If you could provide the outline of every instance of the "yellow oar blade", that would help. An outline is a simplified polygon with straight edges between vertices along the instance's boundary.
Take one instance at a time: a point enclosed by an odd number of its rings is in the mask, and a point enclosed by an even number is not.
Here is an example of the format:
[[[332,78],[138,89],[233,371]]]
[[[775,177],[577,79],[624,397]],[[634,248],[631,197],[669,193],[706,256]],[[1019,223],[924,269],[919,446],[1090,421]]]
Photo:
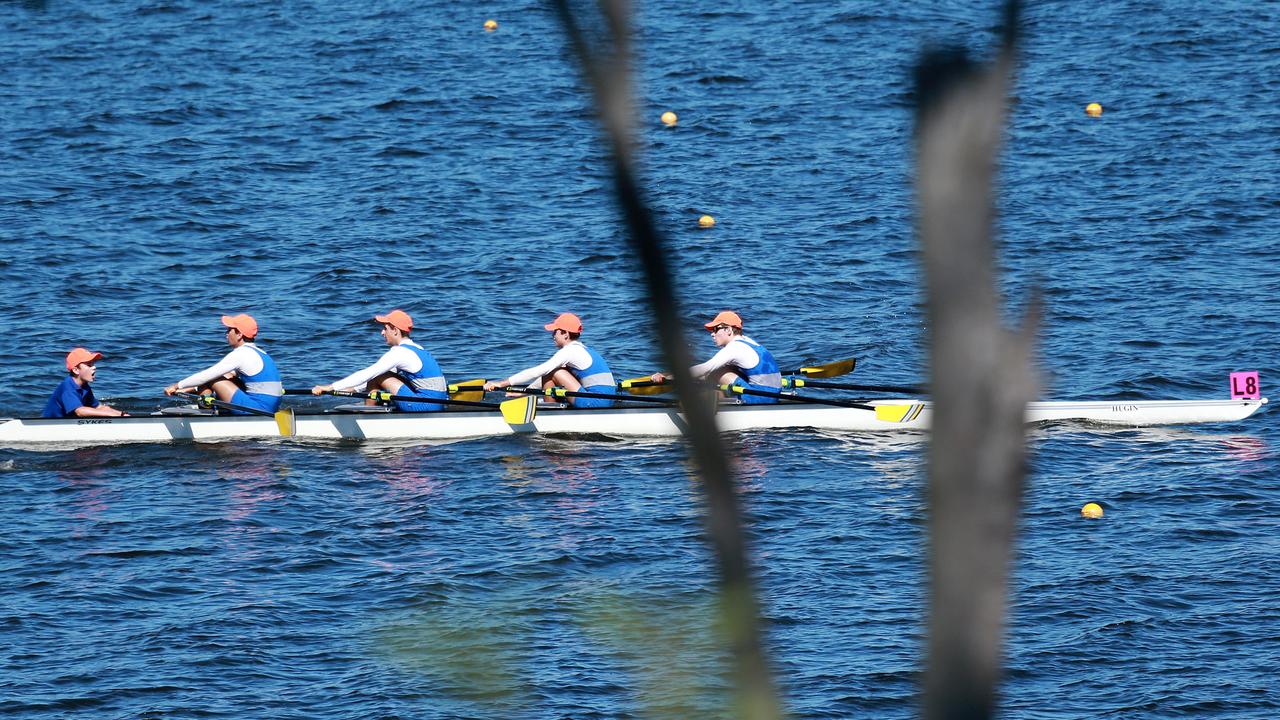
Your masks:
[[[913,421],[919,416],[924,407],[923,403],[912,403],[904,405],[877,405],[875,409],[876,419],[881,421],[895,423],[904,423]]]
[[[275,412],[274,417],[282,437],[293,437],[296,433],[295,418],[293,409],[285,409]]]
[[[856,358],[849,358],[829,363],[811,367],[802,367],[797,374],[813,378],[825,378],[841,376],[851,373],[854,369],[856,365]]]
[[[654,395],[669,392],[673,389],[671,384],[666,382],[658,383],[653,382],[649,376],[640,377],[627,379],[620,382],[619,387],[622,392],[634,395]]]
[[[474,402],[483,400],[484,395],[483,386],[486,381],[484,378],[479,378],[448,384],[448,390],[449,394],[452,399]]]
[[[536,415],[537,405],[537,397],[532,395],[526,395],[514,399],[503,401],[500,406],[504,421],[513,426],[528,425],[532,424]]]

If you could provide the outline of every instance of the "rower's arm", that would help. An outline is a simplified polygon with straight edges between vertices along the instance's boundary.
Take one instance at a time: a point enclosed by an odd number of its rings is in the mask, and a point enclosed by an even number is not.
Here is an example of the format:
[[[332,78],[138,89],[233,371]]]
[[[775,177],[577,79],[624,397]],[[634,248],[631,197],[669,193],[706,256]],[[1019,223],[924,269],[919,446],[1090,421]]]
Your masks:
[[[332,383],[332,387],[339,390],[362,389],[368,381],[383,374],[403,369],[413,373],[421,369],[421,361],[415,353],[407,348],[397,345],[384,353],[377,362],[370,366]]]
[[[507,385],[521,385],[529,383],[573,362],[578,357],[574,350],[579,350],[586,355],[588,364],[590,363],[589,354],[580,346],[567,346],[560,349],[546,361],[536,366],[522,370],[514,374],[507,379]]]
[[[122,411],[103,404],[92,407],[82,405],[74,410],[75,417],[119,417],[127,414]]]
[[[758,356],[746,343],[736,342],[731,342],[719,350],[710,360],[690,368],[691,374],[696,378],[700,379],[716,371],[729,366],[740,367],[753,367],[758,361]]]
[[[175,385],[180,388],[191,387],[198,387],[232,372],[238,372],[243,369],[244,373],[251,375],[261,370],[263,364],[260,356],[250,347],[243,345],[229,353],[219,362],[212,366],[178,381]]]

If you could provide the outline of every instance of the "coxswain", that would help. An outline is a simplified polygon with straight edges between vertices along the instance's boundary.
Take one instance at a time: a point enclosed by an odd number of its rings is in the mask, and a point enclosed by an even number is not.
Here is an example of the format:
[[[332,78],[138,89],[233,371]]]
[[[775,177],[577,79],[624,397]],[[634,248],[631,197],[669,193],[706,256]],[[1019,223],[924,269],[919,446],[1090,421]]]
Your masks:
[[[718,385],[735,385],[754,390],[778,393],[781,387],[781,375],[778,365],[769,351],[743,333],[743,324],[739,315],[731,311],[722,311],[712,320],[704,325],[720,349],[709,361],[690,367],[690,373],[697,379],[710,379]],[[757,404],[776,403],[779,399],[745,394],[740,396],[743,404]],[[671,375],[663,373],[655,373],[650,378],[656,382],[670,381]]]
[[[381,334],[389,349],[373,364],[328,385],[318,385],[312,388],[312,394],[319,395],[336,390],[340,391],[362,389],[368,392],[383,390],[398,396],[410,395],[444,400],[448,398],[446,379],[433,355],[410,337],[413,327],[412,317],[403,310],[395,309],[384,315],[375,315],[374,320],[381,324]],[[439,411],[445,409],[445,404],[408,402],[397,399],[393,401],[399,410],[413,412]],[[369,399],[368,404],[375,404],[375,400]]]
[[[258,330],[258,323],[247,313],[233,316],[221,316],[221,322],[226,328],[226,341],[233,349],[216,364],[189,376],[165,388],[166,396],[178,392],[212,394],[224,402],[273,413],[278,410],[284,392],[279,370],[268,354],[254,343]],[[231,414],[248,414],[237,410],[231,410]]]
[[[96,361],[102,357],[101,353],[90,351],[82,347],[76,347],[65,356],[65,364],[68,374],[56,388],[43,409],[42,417],[49,418],[92,417],[114,417],[127,416],[125,412],[100,403],[95,397],[90,384],[95,380]]]
[[[573,392],[584,392],[612,394],[616,392],[615,379],[607,364],[600,354],[579,341],[584,327],[579,317],[572,313],[562,313],[551,323],[544,325],[544,329],[552,333],[552,339],[558,349],[549,359],[539,365],[522,370],[503,380],[484,383],[484,390],[489,391],[517,385],[524,385],[537,381],[540,390],[555,386]],[[570,403],[579,408],[609,407],[614,403],[610,399],[569,396]]]

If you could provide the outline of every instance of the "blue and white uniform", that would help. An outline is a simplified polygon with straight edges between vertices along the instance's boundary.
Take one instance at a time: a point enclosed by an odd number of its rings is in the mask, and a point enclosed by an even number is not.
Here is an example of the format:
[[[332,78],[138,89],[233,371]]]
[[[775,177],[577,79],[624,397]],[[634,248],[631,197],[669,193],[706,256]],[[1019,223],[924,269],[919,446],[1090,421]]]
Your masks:
[[[782,379],[778,365],[769,351],[748,337],[738,336],[721,348],[710,360],[692,367],[689,371],[697,378],[702,378],[722,370],[732,372],[739,376],[733,384],[751,389],[773,392],[777,392],[781,389]],[[774,398],[746,395],[740,395],[741,402],[745,404],[761,404],[776,403],[778,399]]]
[[[197,387],[218,379],[233,371],[243,384],[243,389],[237,389],[230,402],[235,404],[271,412],[278,410],[283,394],[283,386],[280,372],[268,354],[253,343],[245,343],[228,353],[219,363],[177,382],[178,387]],[[230,411],[234,414],[246,414],[239,411]]]
[[[606,362],[600,354],[584,345],[581,341],[574,340],[559,349],[548,360],[536,366],[517,372],[507,379],[508,385],[526,385],[561,368],[566,368],[582,386],[580,390],[584,392],[603,393],[612,394],[616,392],[616,381]],[[569,399],[576,408],[611,407],[614,401],[607,399],[574,397]]]
[[[431,353],[412,340],[405,338],[397,345],[390,348],[372,365],[332,383],[335,390],[363,390],[370,380],[388,373],[398,376],[405,384],[396,395],[413,395],[427,398],[448,399],[447,382],[437,362]],[[444,410],[447,405],[440,403],[426,403],[404,402],[395,400],[398,410],[413,412],[426,412]]]
[[[73,376],[68,375],[61,382],[54,391],[43,410],[42,417],[49,418],[61,418],[74,417],[76,409],[83,407],[95,407],[99,405],[89,384],[79,385]]]

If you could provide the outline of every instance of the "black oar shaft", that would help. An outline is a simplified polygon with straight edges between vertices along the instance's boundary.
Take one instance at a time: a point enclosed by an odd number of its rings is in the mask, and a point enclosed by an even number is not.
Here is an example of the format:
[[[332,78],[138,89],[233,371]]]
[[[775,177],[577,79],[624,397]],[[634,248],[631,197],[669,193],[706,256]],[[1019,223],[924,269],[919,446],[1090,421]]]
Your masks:
[[[411,395],[392,394],[386,391],[374,391],[375,395],[365,392],[331,390],[322,394],[340,397],[385,400],[394,400],[404,402],[412,402],[445,405],[450,405],[494,409],[501,408],[499,403],[437,398],[429,398]],[[284,390],[285,395],[312,395],[313,393],[310,389],[298,388]]]
[[[404,395],[381,392],[374,398],[380,400],[393,400],[401,402],[408,402],[483,408],[490,409],[497,409],[501,407],[500,403],[475,401],[469,401],[440,398],[429,398],[413,395]],[[327,394],[344,397],[353,397],[370,398],[369,394],[365,393],[338,391],[331,391]]]
[[[211,396],[204,396],[192,393],[180,392],[175,392],[174,396],[195,400],[198,404],[207,402],[217,407],[242,412],[249,414],[268,417],[275,417],[275,413],[257,408],[239,405],[218,399]]]
[[[783,382],[794,387],[810,387],[875,392],[895,392],[913,394],[926,394],[928,389],[921,386],[868,385],[833,382],[803,378],[792,378]]]
[[[803,397],[776,392],[764,391],[733,385],[726,385],[720,387],[730,393],[762,397],[773,398],[794,403],[829,405],[831,406],[844,407],[874,411],[876,407],[866,404],[830,399],[820,399],[807,396]]]
[[[628,402],[644,402],[669,406],[678,405],[675,401],[663,398],[654,398],[583,391],[570,391],[558,388],[544,389],[508,387],[501,390],[533,395],[546,395],[552,397],[579,397],[597,399],[604,399]]]
[[[802,375],[807,377],[813,375],[821,377],[829,377],[847,374],[853,371],[856,366],[857,358],[848,358],[848,359],[812,366],[807,366],[792,370],[780,371],[783,376]],[[662,386],[671,384],[670,380],[656,381],[649,379],[626,380],[623,389],[646,387]]]

